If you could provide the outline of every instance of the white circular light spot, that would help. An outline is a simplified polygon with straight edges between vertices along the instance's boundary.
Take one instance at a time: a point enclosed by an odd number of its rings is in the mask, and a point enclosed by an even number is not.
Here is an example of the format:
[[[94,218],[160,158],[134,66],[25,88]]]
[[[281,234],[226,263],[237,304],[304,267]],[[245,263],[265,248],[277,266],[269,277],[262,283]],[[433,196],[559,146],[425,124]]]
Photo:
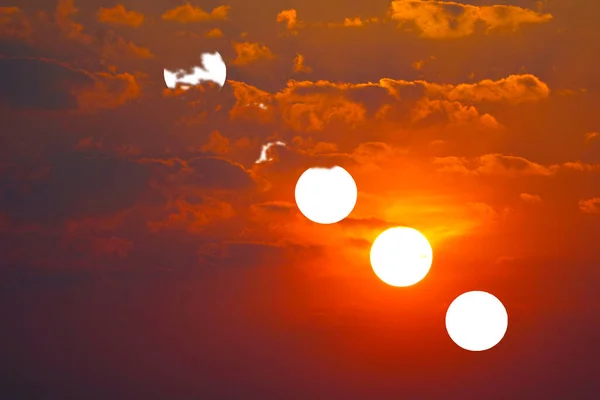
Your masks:
[[[370,262],[375,273],[381,280],[390,285],[400,287],[411,286],[423,279],[427,275],[432,263],[432,249],[426,237],[417,230],[407,227],[395,227],[386,230],[378,236],[372,245],[370,253]]]
[[[332,224],[341,221],[351,213],[355,206],[357,199],[357,187],[353,178],[346,170],[338,166],[330,168],[309,168],[301,175],[297,182],[295,189],[295,198],[298,208],[305,217],[314,222],[322,224]]]
[[[446,329],[451,339],[461,348],[471,351],[485,351],[495,346],[503,339],[508,327],[508,313],[500,300],[491,294],[483,291],[471,291],[458,296],[450,305],[446,314]]]

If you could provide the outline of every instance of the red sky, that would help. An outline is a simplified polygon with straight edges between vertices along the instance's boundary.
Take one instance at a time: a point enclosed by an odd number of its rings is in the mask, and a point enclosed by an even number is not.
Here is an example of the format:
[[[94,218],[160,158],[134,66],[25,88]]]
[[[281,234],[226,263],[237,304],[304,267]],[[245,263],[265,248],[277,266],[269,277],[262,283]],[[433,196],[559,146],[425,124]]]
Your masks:
[[[243,1],[188,3],[174,1],[22,1],[0,8],[0,392],[7,399],[598,399],[599,321],[600,150],[598,1],[514,0],[497,5],[493,0],[447,1]],[[433,264],[427,277],[411,288],[393,288],[376,279],[369,264],[369,247],[379,232],[396,225],[410,225],[425,234],[434,248]],[[444,314],[454,298],[467,290],[488,290],[503,301],[510,316],[505,340],[488,352],[472,353],[459,349],[445,333]],[[353,175],[359,190],[357,206],[347,219],[330,227],[313,224],[300,214],[293,200],[296,181],[307,167],[341,165]],[[208,84],[188,91],[166,90],[162,71],[198,66],[200,53],[219,51],[228,66],[228,81],[221,90]],[[273,161],[255,165],[263,144],[279,139],[289,146],[272,148]]]

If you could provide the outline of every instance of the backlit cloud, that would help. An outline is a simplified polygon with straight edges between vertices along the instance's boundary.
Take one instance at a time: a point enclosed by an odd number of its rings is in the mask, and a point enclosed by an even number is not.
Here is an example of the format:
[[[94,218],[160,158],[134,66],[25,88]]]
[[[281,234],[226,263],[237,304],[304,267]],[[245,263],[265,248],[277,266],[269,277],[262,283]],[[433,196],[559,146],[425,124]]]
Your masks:
[[[276,21],[281,23],[285,23],[286,28],[289,33],[295,35],[297,34],[299,29],[309,27],[324,27],[333,28],[356,27],[361,27],[371,23],[381,22],[381,19],[377,17],[363,18],[357,16],[353,17],[346,17],[340,22],[312,22],[308,23],[303,21],[299,21],[297,17],[297,10],[293,9],[288,9],[280,12],[277,16]]]
[[[213,153],[217,155],[223,155],[227,154],[230,150],[230,145],[231,147],[230,140],[227,138],[222,136],[219,132],[215,130],[210,134],[208,143],[202,146],[202,151],[209,153]]]
[[[223,32],[218,28],[213,28],[206,33],[206,36],[210,38],[216,38],[223,37]]]
[[[445,172],[456,172],[468,174],[495,175],[517,176],[524,175],[532,175],[549,176],[555,173],[557,167],[548,167],[531,161],[523,157],[511,156],[499,154],[487,154],[471,160],[465,158],[451,157],[447,157],[435,158],[433,162],[440,167],[437,170]]]
[[[20,39],[28,39],[32,32],[32,27],[25,13],[19,7],[0,7],[0,36],[5,37],[12,37]]]
[[[541,197],[539,195],[526,193],[521,193],[519,196],[522,200],[528,203],[534,203],[532,204],[538,203],[542,201]]]
[[[342,22],[330,22],[323,24],[319,23],[315,23],[314,26],[326,26],[331,28],[358,27],[362,27],[368,24],[377,23],[381,21],[378,17],[367,18],[355,17],[350,18],[346,17]]]
[[[579,200],[579,208],[582,212],[590,214],[600,214],[600,198],[593,198],[589,199]]]
[[[588,142],[589,142],[596,138],[600,137],[600,133],[596,132],[587,132],[584,136],[585,141]]]
[[[261,59],[273,59],[274,56],[270,49],[265,45],[260,43],[244,42],[234,42],[233,45],[236,53],[236,57],[233,61],[234,64],[241,65],[246,65]]]
[[[248,113],[244,105],[255,102],[262,103],[274,101],[284,121],[288,121],[297,131],[310,127],[310,130],[322,130],[329,121],[343,121],[351,125],[365,122],[367,117],[374,117],[379,120],[406,120],[414,124],[455,124],[476,123],[485,128],[494,129],[502,128],[502,123],[489,113],[481,112],[478,107],[484,102],[498,102],[517,103],[538,101],[547,98],[549,91],[548,86],[538,78],[532,75],[513,75],[499,80],[485,80],[471,84],[443,85],[422,81],[407,81],[385,78],[376,83],[338,83],[326,81],[288,81],[287,87],[276,93],[247,94],[245,102],[238,104],[244,109],[239,109],[240,114]],[[232,111],[232,115],[238,114],[238,105]],[[368,104],[373,111],[368,112],[364,104]],[[242,86],[237,86],[236,93],[241,93]]]
[[[102,38],[101,56],[104,58],[112,61],[122,59],[153,59],[155,56],[148,48],[134,44],[132,41],[128,41],[115,33],[108,31]]]
[[[56,24],[67,38],[75,40],[85,44],[89,44],[93,43],[94,39],[91,35],[83,32],[84,28],[82,24],[74,21],[71,19],[80,11],[75,7],[74,0],[59,0],[56,7],[54,16]]]
[[[296,56],[294,59],[293,71],[296,72],[304,72],[308,73],[312,71],[311,67],[306,66],[305,63],[304,56],[301,54],[296,54]]]
[[[505,78],[497,80],[486,79],[472,84],[444,85],[437,85],[433,84],[429,85],[429,90],[434,93],[439,90],[442,95],[450,100],[477,102],[485,101],[490,102],[504,101],[512,103],[517,103],[537,101],[548,97],[550,92],[549,87],[536,76],[529,74],[511,75]]]
[[[94,73],[72,67],[54,60],[29,58],[0,58],[0,71],[12,71],[2,82],[3,88],[2,97],[7,103],[16,108],[46,110],[72,110],[91,111],[116,107],[138,97],[141,92],[135,77],[128,73],[115,74],[102,72]],[[28,91],[36,94],[28,101],[24,101],[21,91]]]
[[[77,101],[80,109],[84,111],[95,111],[101,109],[108,109],[117,107],[139,97],[142,93],[135,76],[129,73],[119,73],[115,74],[107,73],[97,73],[93,75],[93,85],[73,91],[77,97]]]
[[[287,9],[289,10],[284,10],[278,13],[276,20],[278,22],[284,22],[288,31],[296,32],[300,25],[297,18],[297,11],[294,9]]]
[[[128,10],[122,5],[118,4],[111,8],[106,8],[102,7],[97,11],[97,21],[108,24],[121,25],[135,27],[141,26],[144,21],[144,15],[138,11]]]
[[[551,176],[556,174],[561,171],[593,172],[600,171],[600,164],[590,164],[577,161],[573,162],[566,162],[559,164],[544,165],[532,161],[523,157],[499,154],[488,154],[473,158],[455,157],[451,156],[434,158],[433,163],[439,166],[438,171],[451,172],[457,172],[467,174],[518,176]],[[529,197],[526,193],[524,197]]]
[[[182,5],[166,11],[161,18],[164,20],[182,23],[203,22],[213,20],[226,20],[228,17],[228,13],[231,7],[224,5],[222,5],[215,8],[209,13],[203,10],[202,8],[193,6],[189,2]]]
[[[411,23],[422,36],[430,38],[455,38],[467,36],[476,33],[477,25],[481,23],[485,26],[485,32],[488,33],[500,28],[517,29],[520,25],[528,23],[543,23],[552,19],[551,15],[515,6],[505,5],[475,6],[451,1],[397,0],[390,3],[389,17],[401,24]]]

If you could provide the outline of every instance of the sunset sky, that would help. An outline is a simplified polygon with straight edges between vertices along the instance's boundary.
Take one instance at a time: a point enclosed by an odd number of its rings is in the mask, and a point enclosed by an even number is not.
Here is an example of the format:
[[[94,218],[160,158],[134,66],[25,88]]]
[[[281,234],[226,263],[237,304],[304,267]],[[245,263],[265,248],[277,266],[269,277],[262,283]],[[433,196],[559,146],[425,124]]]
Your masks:
[[[0,399],[172,400],[253,399],[344,400],[450,399],[583,400],[600,398],[600,103],[600,2],[596,0],[469,0],[453,1],[243,0],[182,2],[178,0],[16,0],[0,8]],[[444,326],[445,310],[458,295],[471,290],[487,290],[505,303],[510,323],[503,341],[488,352],[466,352],[451,341]],[[430,273],[413,287],[390,287],[375,276],[369,262],[369,246],[382,231],[393,226],[411,226],[426,235],[434,251]],[[293,190],[300,175],[309,167],[340,165],[353,175],[358,188],[358,203],[347,219],[332,225],[313,224],[297,210]],[[199,66],[201,53],[219,51],[228,67],[224,88],[209,83],[186,91],[166,88],[162,72]],[[268,149],[273,160],[256,164],[264,144],[275,141],[288,144]]]

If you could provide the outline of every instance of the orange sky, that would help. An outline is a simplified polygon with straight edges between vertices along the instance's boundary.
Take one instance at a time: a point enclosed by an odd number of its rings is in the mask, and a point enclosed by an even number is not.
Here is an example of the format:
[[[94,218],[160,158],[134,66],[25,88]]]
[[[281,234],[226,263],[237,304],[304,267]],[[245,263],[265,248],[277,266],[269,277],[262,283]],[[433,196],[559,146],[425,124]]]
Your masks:
[[[0,8],[0,272],[0,331],[6,398],[23,398],[37,392],[44,398],[153,398],[327,399],[534,399],[597,398],[600,388],[591,378],[598,369],[599,298],[600,172],[599,54],[598,1],[514,0],[498,5],[492,0],[457,2],[414,0],[351,2],[338,0],[193,2],[128,0],[124,2],[24,1]],[[487,290],[498,296],[509,310],[509,330],[504,340],[490,352],[475,355],[458,349],[445,333],[444,312],[455,297],[468,290]],[[424,280],[410,288],[391,288],[375,277],[369,264],[369,245],[382,230],[395,225],[409,225],[426,234],[434,250],[432,270]],[[294,185],[306,167],[341,165],[353,175],[359,190],[357,206],[347,219],[330,227],[313,224],[300,214],[294,202]],[[173,70],[198,65],[201,52],[219,51],[227,64],[227,84],[220,90],[207,84],[187,91],[168,91],[163,81],[163,67]],[[271,149],[273,161],[255,165],[263,144],[276,139],[289,144]]]

